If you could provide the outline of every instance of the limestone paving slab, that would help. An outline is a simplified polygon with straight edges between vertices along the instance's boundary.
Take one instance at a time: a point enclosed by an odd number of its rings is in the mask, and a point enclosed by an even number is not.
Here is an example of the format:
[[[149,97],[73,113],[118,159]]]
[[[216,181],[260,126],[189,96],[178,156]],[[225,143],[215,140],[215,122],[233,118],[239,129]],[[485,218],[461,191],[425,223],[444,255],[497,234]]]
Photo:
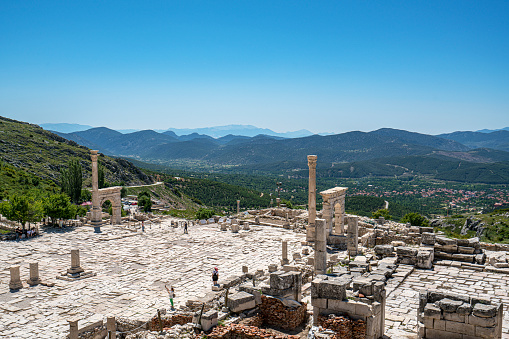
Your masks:
[[[156,314],[157,308],[170,308],[169,299],[163,284],[171,285],[175,288],[177,308],[188,300],[202,298],[211,291],[211,271],[214,266],[219,268],[220,279],[242,274],[242,266],[248,266],[250,271],[267,270],[269,264],[279,263],[282,239],[288,241],[289,254],[301,251],[301,242],[306,236],[286,229],[253,225],[248,231],[242,230],[238,233],[222,232],[217,224],[189,226],[189,234],[183,234],[183,229],[170,227],[170,218],[159,225],[155,225],[135,234],[121,227],[103,226],[101,235],[94,233],[92,227],[81,227],[69,232],[43,230],[41,237],[19,242],[2,242],[0,248],[0,311],[0,337],[17,338],[61,338],[68,334],[69,326],[67,320],[75,317],[82,319],[79,324],[80,328],[95,320],[103,319],[109,314],[143,318],[148,318]],[[24,282],[24,288],[15,293],[9,290],[9,266],[18,264],[22,281],[29,279],[29,262],[39,262],[39,275],[43,281],[55,282],[54,288],[40,285],[30,287]],[[71,263],[70,254],[71,249],[79,249],[81,266],[86,270],[97,272],[96,276],[72,282],[56,279],[57,275],[69,268]]]

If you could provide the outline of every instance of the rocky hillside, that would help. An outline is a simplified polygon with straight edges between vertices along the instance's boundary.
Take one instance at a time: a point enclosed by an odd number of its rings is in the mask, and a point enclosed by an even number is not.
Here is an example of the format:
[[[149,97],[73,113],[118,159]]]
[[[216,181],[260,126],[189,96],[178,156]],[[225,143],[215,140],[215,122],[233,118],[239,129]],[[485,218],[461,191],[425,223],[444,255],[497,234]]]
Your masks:
[[[67,140],[36,125],[0,117],[0,160],[13,166],[44,179],[49,179],[58,183],[60,178],[60,170],[65,167],[70,159],[79,159],[85,176],[85,185],[90,185],[91,167],[90,153],[88,148],[79,145],[75,142]],[[131,163],[123,159],[116,159],[101,154],[99,161],[105,168],[105,180],[111,183],[123,183],[130,185],[148,184],[153,183],[153,179],[145,174]]]

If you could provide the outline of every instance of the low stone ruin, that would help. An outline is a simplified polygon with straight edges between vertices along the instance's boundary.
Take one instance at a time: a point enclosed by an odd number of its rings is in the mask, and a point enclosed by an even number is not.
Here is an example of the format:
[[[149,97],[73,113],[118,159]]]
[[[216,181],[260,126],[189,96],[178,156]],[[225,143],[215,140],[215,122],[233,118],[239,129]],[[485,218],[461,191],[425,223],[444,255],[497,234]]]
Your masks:
[[[369,277],[359,277],[354,279],[348,274],[330,274],[326,275],[319,275],[311,282],[311,297],[313,308],[314,324],[318,326],[319,316],[329,316],[330,314],[345,315],[354,320],[361,320],[366,323],[365,338],[370,339],[378,338],[383,335],[385,324],[385,302],[386,298],[385,283]]]
[[[480,243],[478,238],[464,239],[452,239],[441,236],[436,236],[434,246],[436,259],[452,260],[465,262],[469,263],[484,264],[486,259],[486,255],[480,247]]]
[[[418,312],[419,338],[502,338],[502,327],[503,315],[502,304],[494,303],[487,299],[480,298],[440,291],[423,291],[419,293],[419,307]]]

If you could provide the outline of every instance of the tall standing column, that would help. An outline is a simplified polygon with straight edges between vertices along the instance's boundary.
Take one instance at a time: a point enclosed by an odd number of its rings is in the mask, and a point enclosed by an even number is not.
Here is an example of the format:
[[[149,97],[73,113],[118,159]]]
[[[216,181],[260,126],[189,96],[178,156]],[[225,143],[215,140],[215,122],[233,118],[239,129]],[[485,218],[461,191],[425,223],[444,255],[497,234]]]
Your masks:
[[[98,177],[98,165],[97,161],[98,157],[98,150],[91,150],[92,170],[92,216],[91,223],[96,227],[96,231],[100,232],[100,228],[98,231],[97,229],[100,225],[102,221],[102,212],[100,204],[99,196]]]
[[[314,241],[315,235],[315,230],[316,208],[316,169],[317,155],[307,155],[309,171],[309,184],[308,203],[308,227],[306,231],[306,241]]]
[[[237,214],[240,213],[240,200],[237,200]]]
[[[326,239],[326,223],[325,219],[315,219],[316,227],[315,231],[316,235],[314,245],[315,247],[314,258],[315,274],[326,274],[327,264]]]
[[[351,256],[356,256],[358,252],[358,217],[356,216],[352,216],[348,218],[347,243],[347,247],[348,253]]]

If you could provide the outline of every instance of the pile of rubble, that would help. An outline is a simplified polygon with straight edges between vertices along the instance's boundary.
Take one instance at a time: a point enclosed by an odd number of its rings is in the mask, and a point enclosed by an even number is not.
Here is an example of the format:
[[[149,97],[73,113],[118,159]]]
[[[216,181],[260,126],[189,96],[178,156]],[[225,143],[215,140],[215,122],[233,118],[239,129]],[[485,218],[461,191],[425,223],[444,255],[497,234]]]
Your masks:
[[[252,326],[247,326],[236,324],[231,324],[227,326],[219,326],[215,327],[211,333],[207,335],[207,338],[212,339],[300,339],[299,336],[293,335],[279,335],[269,331]]]
[[[161,324],[164,329],[172,328],[174,325],[184,325],[192,321],[192,315],[182,314],[173,315],[161,317]],[[153,331],[159,330],[160,328],[159,318],[156,316],[150,320],[149,325],[149,329]]]
[[[325,329],[329,329],[336,333],[332,335],[331,339],[364,339],[366,336],[366,322],[360,319],[356,321],[344,316],[339,316],[332,314],[327,317],[321,316],[318,317],[318,326]],[[321,329],[317,330],[320,331]]]
[[[264,323],[286,330],[292,330],[300,326],[307,318],[307,303],[295,303],[294,307],[285,305],[281,300],[271,297],[261,296],[262,301],[259,306],[261,317]]]

